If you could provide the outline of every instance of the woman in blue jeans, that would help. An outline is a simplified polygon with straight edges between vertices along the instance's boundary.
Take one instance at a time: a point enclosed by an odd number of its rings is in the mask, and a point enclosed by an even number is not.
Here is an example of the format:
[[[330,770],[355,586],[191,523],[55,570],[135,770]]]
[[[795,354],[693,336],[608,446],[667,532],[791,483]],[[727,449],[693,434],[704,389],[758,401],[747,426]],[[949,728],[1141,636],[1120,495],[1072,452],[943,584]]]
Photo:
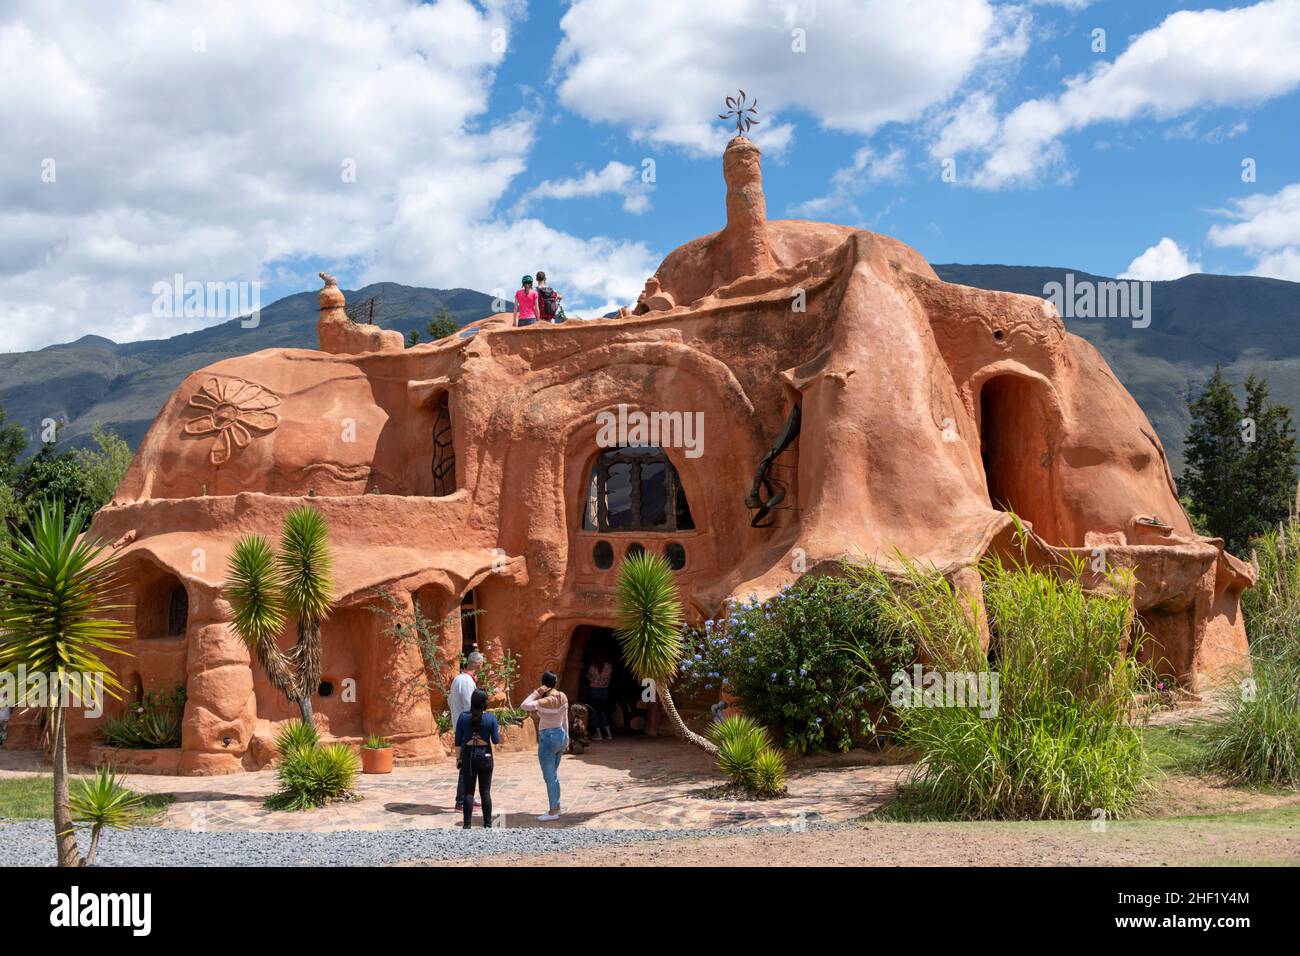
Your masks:
[[[539,740],[538,749],[539,763],[546,786],[549,804],[548,812],[537,819],[543,822],[551,822],[559,819],[561,814],[561,791],[558,774],[560,760],[568,745],[569,737],[568,703],[566,695],[557,689],[558,678],[554,672],[548,671],[542,675],[542,685],[531,693],[522,703],[523,710],[538,714]]]

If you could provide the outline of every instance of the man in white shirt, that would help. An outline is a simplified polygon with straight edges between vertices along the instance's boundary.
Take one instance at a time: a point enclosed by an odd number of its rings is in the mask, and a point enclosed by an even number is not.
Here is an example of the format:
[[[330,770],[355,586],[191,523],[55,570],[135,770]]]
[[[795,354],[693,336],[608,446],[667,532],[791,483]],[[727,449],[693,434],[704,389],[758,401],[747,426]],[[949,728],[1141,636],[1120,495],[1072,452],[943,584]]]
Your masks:
[[[463,671],[453,680],[448,693],[448,703],[453,731],[457,725],[460,715],[470,710],[472,694],[477,687],[475,677],[485,662],[485,656],[477,650],[468,655]],[[455,806],[457,811],[462,811],[464,802],[464,786],[461,775],[457,774]]]

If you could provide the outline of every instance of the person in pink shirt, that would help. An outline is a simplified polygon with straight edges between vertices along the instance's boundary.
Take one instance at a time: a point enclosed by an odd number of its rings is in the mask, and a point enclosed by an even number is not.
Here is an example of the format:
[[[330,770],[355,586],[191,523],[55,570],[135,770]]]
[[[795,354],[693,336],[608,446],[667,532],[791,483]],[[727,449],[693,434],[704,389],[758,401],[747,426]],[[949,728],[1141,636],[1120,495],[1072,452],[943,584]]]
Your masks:
[[[524,275],[521,281],[522,288],[515,293],[516,313],[515,326],[520,327],[531,325],[538,321],[538,294],[533,285],[533,277],[529,275]]]

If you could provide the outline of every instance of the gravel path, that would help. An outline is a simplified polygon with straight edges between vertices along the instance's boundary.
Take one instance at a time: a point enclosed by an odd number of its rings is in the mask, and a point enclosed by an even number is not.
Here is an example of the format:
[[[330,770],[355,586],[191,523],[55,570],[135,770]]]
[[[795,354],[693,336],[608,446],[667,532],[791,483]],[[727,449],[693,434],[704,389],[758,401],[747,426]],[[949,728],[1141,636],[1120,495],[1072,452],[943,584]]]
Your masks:
[[[97,864],[107,866],[356,866],[391,864],[409,861],[456,860],[494,855],[523,856],[572,852],[651,841],[660,841],[703,836],[733,836],[742,832],[754,833],[754,828],[718,828],[703,830],[628,830],[512,828],[491,830],[429,829],[373,831],[348,830],[325,833],[301,832],[204,832],[146,827],[124,832],[108,832],[102,837]],[[55,859],[53,828],[49,821],[0,821],[0,861],[9,866],[54,865]],[[81,836],[83,853],[89,837]]]

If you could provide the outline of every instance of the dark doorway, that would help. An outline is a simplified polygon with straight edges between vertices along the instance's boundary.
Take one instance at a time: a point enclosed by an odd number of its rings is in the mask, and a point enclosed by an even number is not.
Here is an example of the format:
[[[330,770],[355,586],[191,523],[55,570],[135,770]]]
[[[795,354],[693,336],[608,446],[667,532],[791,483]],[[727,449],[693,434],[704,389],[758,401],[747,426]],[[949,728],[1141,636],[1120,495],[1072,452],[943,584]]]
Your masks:
[[[642,686],[624,663],[617,638],[611,628],[583,625],[576,628],[572,636],[561,687],[573,702],[588,703],[588,668],[599,659],[609,662],[612,668],[608,709],[612,731],[617,736],[637,736],[653,733],[657,725],[656,704],[642,701]]]
[[[1047,438],[1051,423],[1040,383],[1017,375],[999,375],[985,382],[980,391],[980,421],[981,454],[990,502],[994,508],[1014,513],[1031,524],[1035,532],[1050,544],[1063,543],[1056,518],[1051,487],[1051,453]]]

